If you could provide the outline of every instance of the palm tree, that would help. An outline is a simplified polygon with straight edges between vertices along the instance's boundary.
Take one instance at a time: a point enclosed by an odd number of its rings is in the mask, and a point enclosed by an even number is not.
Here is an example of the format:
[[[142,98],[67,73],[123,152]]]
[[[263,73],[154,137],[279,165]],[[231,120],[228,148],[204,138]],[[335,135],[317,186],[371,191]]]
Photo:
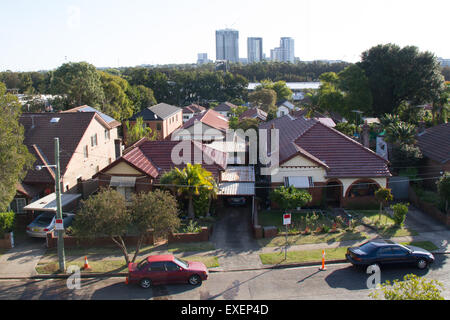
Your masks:
[[[394,122],[388,125],[386,129],[386,142],[394,144],[401,145],[405,144],[410,145],[415,143],[416,128],[414,125],[401,121],[397,122]]]
[[[309,92],[305,94],[309,100],[310,101],[306,104],[305,104],[304,108],[307,112],[306,113],[306,117],[310,118],[314,116],[315,112],[319,112],[320,110],[320,95],[316,92],[313,93]]]
[[[205,188],[211,191],[210,198],[215,194],[217,189],[216,184],[211,172],[208,171],[199,164],[193,164],[188,163],[186,167],[182,170],[176,168],[164,174],[161,180],[161,184],[171,185],[170,189],[174,190],[179,194],[186,194],[189,200],[188,211],[188,218],[192,220],[195,216],[193,201],[194,195],[199,195],[200,191],[200,188]]]

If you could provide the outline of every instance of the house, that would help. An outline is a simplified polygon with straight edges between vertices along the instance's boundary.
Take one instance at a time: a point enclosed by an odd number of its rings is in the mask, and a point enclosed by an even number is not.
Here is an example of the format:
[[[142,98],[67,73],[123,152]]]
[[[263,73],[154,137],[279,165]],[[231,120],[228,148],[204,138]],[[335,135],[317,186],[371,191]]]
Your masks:
[[[219,181],[221,174],[227,167],[227,154],[213,149],[196,141],[150,141],[144,138],[142,139],[131,148],[124,151],[124,155],[95,175],[94,178],[99,180],[99,187],[110,187],[115,188],[124,195],[126,199],[130,199],[131,195],[136,192],[147,192],[160,185],[160,178],[167,172],[175,168],[183,169],[189,163],[200,163],[206,170],[210,171],[216,180]]]
[[[161,103],[154,106],[150,107],[144,109],[127,120],[132,127],[138,118],[142,118],[145,126],[149,127],[152,131],[152,133],[157,133],[157,140],[163,140],[169,137],[173,132],[181,127],[183,123],[183,113],[181,108],[163,103]],[[127,139],[127,129],[125,124],[123,130],[124,140],[126,145],[128,144]]]
[[[190,139],[198,141],[209,142],[217,140],[225,140],[226,138],[227,131],[229,127],[228,119],[221,114],[211,109],[210,109],[205,112],[194,117],[189,120],[178,130],[173,133],[171,138],[173,141],[186,140],[190,140]]]
[[[25,213],[23,209],[29,203],[55,191],[55,173],[53,169],[44,167],[40,170],[36,170],[36,166],[54,165],[55,159],[54,138],[58,136],[60,145],[60,166],[61,188],[62,192],[77,193],[84,193],[83,186],[83,181],[90,179],[95,174],[114,161],[121,152],[121,145],[117,144],[119,123],[113,119],[108,123],[97,111],[90,112],[40,113],[23,113],[19,120],[20,124],[24,127],[24,143],[36,160],[24,178],[17,186],[17,194],[10,207],[17,213]]]
[[[263,122],[267,120],[267,118],[268,114],[264,111],[258,108],[250,108],[243,112],[239,118],[240,121],[244,119],[258,119]]]
[[[429,128],[417,135],[417,145],[424,156],[426,162],[420,169],[420,174],[424,181],[427,187],[436,190],[435,181],[441,176],[443,172],[450,172],[450,123],[446,123]]]
[[[290,102],[286,100],[285,101],[279,102],[277,105],[277,116],[278,118],[291,113],[291,112],[295,110],[295,106]]]
[[[182,109],[183,115],[183,122],[185,122],[192,118],[193,117],[198,115],[206,111],[206,108],[198,105],[196,104],[192,104],[188,106],[187,106]]]
[[[390,174],[387,161],[369,149],[336,130],[315,119],[296,118],[289,115],[261,124],[259,128],[268,130],[279,129],[279,151],[278,156],[279,162],[277,166],[272,165],[270,179],[272,187],[284,185],[308,190],[313,198],[311,205],[317,205],[324,204],[340,206],[346,206],[358,203],[374,202],[374,191],[380,187],[387,187]],[[274,142],[270,142],[268,147],[270,151]]]
[[[233,109],[237,108],[237,106],[229,102],[224,102],[215,107],[214,110],[219,113],[226,117],[229,117],[231,114]]]
[[[332,118],[328,116],[322,114],[318,112],[313,112],[312,117],[312,118],[317,120],[330,127],[334,128],[336,125],[336,124]],[[302,110],[297,110],[291,113],[292,116],[296,118],[301,117],[307,118],[306,117],[308,111],[305,109],[300,109]]]

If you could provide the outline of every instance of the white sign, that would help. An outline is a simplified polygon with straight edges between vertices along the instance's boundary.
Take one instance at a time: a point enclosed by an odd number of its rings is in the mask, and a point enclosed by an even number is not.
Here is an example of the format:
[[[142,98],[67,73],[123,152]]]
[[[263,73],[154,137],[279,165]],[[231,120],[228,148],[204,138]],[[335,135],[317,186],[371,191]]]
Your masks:
[[[64,230],[63,221],[63,219],[56,219],[55,224],[55,230]]]
[[[290,225],[291,223],[291,214],[289,213],[285,214],[283,216],[283,224],[286,225]]]

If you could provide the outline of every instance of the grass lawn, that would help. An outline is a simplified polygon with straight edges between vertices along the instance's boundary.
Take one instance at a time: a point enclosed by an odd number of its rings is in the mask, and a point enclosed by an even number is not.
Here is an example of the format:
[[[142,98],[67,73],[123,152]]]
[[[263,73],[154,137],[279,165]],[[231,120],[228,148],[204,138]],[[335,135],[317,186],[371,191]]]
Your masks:
[[[284,211],[280,210],[273,210],[269,211],[262,211],[258,213],[258,221],[261,226],[273,226],[277,227],[280,232],[284,232],[285,228],[283,224],[283,217]],[[299,211],[291,210],[291,219],[290,232],[295,231],[302,231],[306,228],[304,219],[309,213],[310,217],[314,211],[309,210],[307,211],[303,210]],[[319,211],[315,213],[320,216],[316,223],[318,227],[324,225],[331,227],[333,223],[327,216],[321,215]]]
[[[108,259],[98,260],[94,260],[90,259],[89,264],[92,270],[85,271],[91,273],[112,273],[127,272],[127,268],[124,259],[116,260]],[[219,266],[218,257],[212,256],[188,256],[181,258],[188,261],[202,262],[209,268],[214,268]],[[59,265],[57,261],[48,261],[39,263],[36,267],[36,271],[40,274],[54,274],[58,273]],[[84,265],[84,259],[79,258],[79,259],[72,260],[66,259],[66,268],[72,265],[76,265],[82,269]]]
[[[382,214],[380,219],[378,210],[358,210],[356,211],[351,211],[352,216],[354,213],[364,224],[369,225],[377,229],[377,231],[381,237],[388,238],[394,237],[411,236],[415,236],[419,234],[414,230],[402,227],[396,227],[394,220],[390,216],[386,214]]]
[[[338,242],[348,240],[363,240],[369,238],[366,234],[356,230],[352,232],[347,232],[343,231],[338,233],[314,234],[306,235],[294,235],[288,236],[288,244],[292,246],[293,245],[311,244],[320,243]],[[258,240],[259,245],[263,247],[273,247],[284,246],[286,241],[285,236],[278,236],[274,238],[264,238]]]
[[[298,251],[287,252],[287,258],[285,261],[285,255],[284,251],[274,253],[260,254],[260,258],[262,263],[266,265],[287,264],[294,263],[311,262],[322,261],[322,250],[318,250],[314,250]],[[340,247],[326,250],[325,260],[332,260],[345,259],[345,254],[347,250],[347,247]]]

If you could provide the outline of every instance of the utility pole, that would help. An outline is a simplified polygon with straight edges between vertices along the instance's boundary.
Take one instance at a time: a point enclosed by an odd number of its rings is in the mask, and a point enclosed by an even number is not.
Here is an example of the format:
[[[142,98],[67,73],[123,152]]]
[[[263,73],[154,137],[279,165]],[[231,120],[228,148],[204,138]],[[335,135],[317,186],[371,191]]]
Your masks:
[[[55,163],[56,167],[55,182],[56,204],[57,208],[56,219],[62,220],[61,196],[60,173],[59,145],[59,138],[54,138],[55,156]],[[65,272],[66,268],[65,267],[65,263],[64,240],[64,228],[55,228],[58,236],[57,247],[59,263],[59,268],[61,272]]]

